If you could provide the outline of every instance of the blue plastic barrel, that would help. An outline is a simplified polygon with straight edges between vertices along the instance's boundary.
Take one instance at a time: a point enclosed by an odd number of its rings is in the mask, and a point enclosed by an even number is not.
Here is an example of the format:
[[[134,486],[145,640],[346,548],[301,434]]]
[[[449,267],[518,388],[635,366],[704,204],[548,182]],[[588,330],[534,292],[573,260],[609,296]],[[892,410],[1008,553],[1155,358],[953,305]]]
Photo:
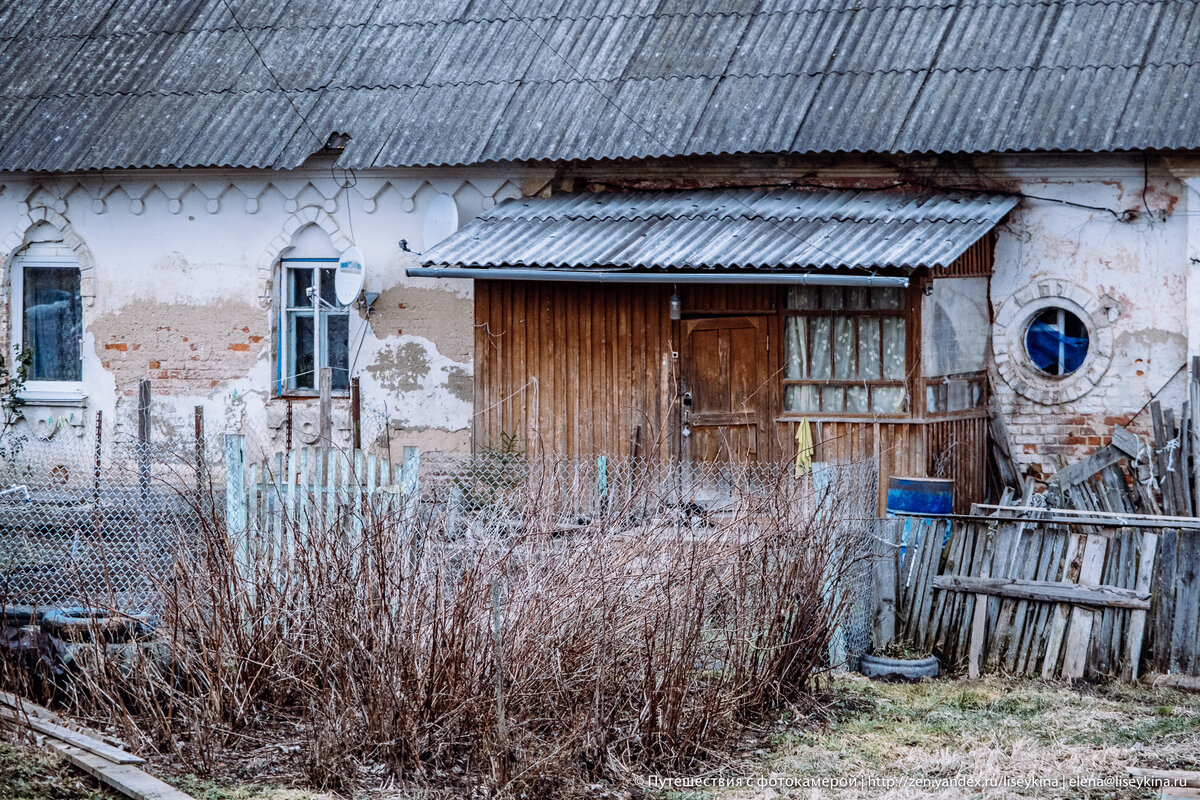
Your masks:
[[[889,517],[895,512],[928,516],[940,516],[952,513],[954,484],[952,479],[913,477],[893,477],[889,478],[886,508]]]

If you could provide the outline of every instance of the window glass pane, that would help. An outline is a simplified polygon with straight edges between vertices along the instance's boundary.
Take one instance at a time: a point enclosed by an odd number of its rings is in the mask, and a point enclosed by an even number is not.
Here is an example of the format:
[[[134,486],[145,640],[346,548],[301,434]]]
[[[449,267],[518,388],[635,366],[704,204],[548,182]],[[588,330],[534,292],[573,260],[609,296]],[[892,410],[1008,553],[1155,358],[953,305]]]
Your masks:
[[[859,317],[858,322],[858,379],[879,379],[881,375],[880,348],[880,320],[876,317]]]
[[[285,384],[294,388],[309,389],[315,388],[313,365],[313,324],[311,314],[289,313],[289,336],[288,347],[289,357]]]
[[[932,281],[932,290],[922,297],[922,356],[923,372],[926,377],[940,377],[986,370],[988,344],[991,327],[988,297],[988,278],[975,278],[940,278]]]
[[[789,411],[804,412],[815,412],[820,410],[817,398],[816,387],[810,385],[800,386],[786,386],[785,393],[785,409]]]
[[[312,284],[313,269],[309,268],[289,268],[290,290],[288,294],[289,307],[311,307],[313,301],[306,295]]]
[[[332,368],[331,378],[333,391],[346,391],[349,387],[349,319],[347,314],[328,314],[323,316],[326,337],[323,362]]]
[[[821,403],[822,411],[827,412],[840,412],[844,410],[844,404],[845,392],[844,388],[835,386],[825,386],[821,388]]]
[[[940,394],[938,385],[934,384],[927,385],[926,410],[932,413],[938,413],[942,411],[940,400]]]
[[[1067,375],[1073,373],[1082,365],[1088,350],[1088,335],[1085,325],[1076,315],[1062,308],[1048,308],[1038,314],[1030,323],[1025,335],[1025,346],[1028,355],[1038,369],[1050,375]]]
[[[28,378],[37,381],[81,381],[81,368],[79,342],[81,331],[80,272],[78,268],[50,268],[28,267],[23,270],[23,345],[33,350],[33,358]]]
[[[902,309],[904,306],[904,290],[899,287],[888,287],[884,288],[875,288],[872,295],[875,309]]]
[[[786,319],[785,334],[785,352],[786,372],[785,377],[789,379],[802,379],[807,377],[808,355],[807,340],[805,334],[804,317],[790,317]]]
[[[869,308],[869,294],[871,290],[867,287],[848,287],[846,290],[847,296],[846,309],[863,310]]]
[[[848,386],[846,389],[846,411],[853,413],[864,413],[868,411],[868,395],[867,388],[863,386]]]
[[[335,286],[335,268],[320,268],[320,292],[322,300],[326,303],[335,307],[339,305],[336,299]]]
[[[872,410],[877,413],[902,413],[905,409],[905,391],[903,387],[875,387],[871,389],[872,399]]]
[[[843,288],[835,286],[821,286],[821,308],[828,310],[840,310],[844,307]]]
[[[815,310],[818,306],[818,294],[817,287],[809,286],[793,286],[788,289],[786,307],[790,309]]]
[[[854,320],[849,317],[835,317],[833,321],[834,331],[833,373],[835,379],[844,380],[853,379],[855,375],[855,345],[853,333],[854,327]]]
[[[885,317],[882,322],[883,330],[883,374],[885,379],[903,379],[905,375],[905,320],[901,317]]]
[[[808,317],[809,341],[811,349],[811,377],[815,379],[827,379],[831,376],[829,346],[830,318],[826,317]]]

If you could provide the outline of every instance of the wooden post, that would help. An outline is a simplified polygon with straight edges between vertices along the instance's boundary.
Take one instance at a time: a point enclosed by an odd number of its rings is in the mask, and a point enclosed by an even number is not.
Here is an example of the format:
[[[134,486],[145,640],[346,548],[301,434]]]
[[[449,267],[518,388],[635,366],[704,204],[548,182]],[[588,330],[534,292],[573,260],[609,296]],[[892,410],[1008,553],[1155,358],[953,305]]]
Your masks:
[[[139,384],[138,427],[138,448],[139,482],[141,494],[143,500],[149,495],[150,469],[149,446],[151,435],[150,431],[151,381],[147,379],[142,379]]]
[[[899,530],[902,520],[886,519],[871,521],[877,534],[873,539],[873,574],[875,601],[873,612],[872,637],[873,648],[878,652],[886,648],[895,637],[897,607],[897,593],[899,549]]]
[[[418,480],[420,456],[420,448],[415,446],[404,446],[403,451],[403,463],[402,482],[403,492],[407,495],[415,498],[418,492],[419,486]]]
[[[1068,679],[1079,679],[1084,677],[1095,612],[1080,606],[1072,606],[1070,614],[1070,618],[1064,650],[1062,677]],[[1084,548],[1078,583],[1082,586],[1093,588],[1100,584],[1107,547],[1107,540],[1099,534],[1088,534]]]
[[[968,677],[977,680],[980,676],[980,665],[986,633],[987,615],[989,597],[984,594],[975,594],[968,645]],[[994,554],[996,531],[994,526],[989,524],[986,533],[985,549],[979,576],[985,578],[990,577],[992,558]]]
[[[331,405],[332,383],[332,367],[322,367],[319,372],[319,438],[320,446],[328,446],[331,441]]]
[[[1125,680],[1134,681],[1138,679],[1143,641],[1147,619],[1147,611],[1135,610],[1130,613],[1125,650],[1127,660],[1121,675]],[[1151,588],[1157,546],[1159,536],[1154,533],[1146,532],[1141,534],[1141,552],[1135,580],[1135,590],[1142,593],[1148,593]]]
[[[361,412],[360,389],[360,380],[357,376],[350,380],[351,440],[352,453],[361,450]]]
[[[203,513],[206,476],[207,470],[205,448],[204,415],[204,407],[198,404],[194,409],[194,455],[196,462],[197,499],[197,510]]]
[[[240,535],[245,532],[247,525],[246,486],[245,475],[245,437],[239,434],[225,434],[226,492],[226,530],[230,537]]]

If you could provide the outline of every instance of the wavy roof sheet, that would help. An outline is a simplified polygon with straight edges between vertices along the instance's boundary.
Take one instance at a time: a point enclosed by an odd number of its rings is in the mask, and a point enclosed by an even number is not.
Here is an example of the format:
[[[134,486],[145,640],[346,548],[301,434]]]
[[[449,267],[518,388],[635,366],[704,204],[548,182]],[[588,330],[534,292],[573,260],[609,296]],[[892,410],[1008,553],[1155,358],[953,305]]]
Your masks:
[[[1194,0],[317,0],[176,0],[14,0],[0,5],[0,169],[66,171],[100,168],[213,165],[291,168],[299,165],[335,131],[352,136],[341,165],[358,168],[522,160],[628,158],[667,155],[772,152],[935,152],[1096,151],[1200,148],[1200,4]]]
[[[586,193],[508,200],[496,206],[424,254],[426,266],[642,269],[832,268],[946,266],[993,228],[1016,203],[1016,198],[993,195],[780,189],[672,192]]]

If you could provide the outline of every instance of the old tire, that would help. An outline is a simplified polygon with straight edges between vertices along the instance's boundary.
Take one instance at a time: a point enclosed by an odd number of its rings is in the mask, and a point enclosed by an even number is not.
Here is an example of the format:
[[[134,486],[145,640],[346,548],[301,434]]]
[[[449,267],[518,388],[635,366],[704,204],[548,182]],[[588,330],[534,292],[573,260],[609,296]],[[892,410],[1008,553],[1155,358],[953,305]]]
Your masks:
[[[907,681],[916,681],[928,677],[937,677],[939,670],[937,659],[933,656],[917,659],[901,659],[870,655],[863,655],[860,660],[859,670],[866,676],[882,680]]]
[[[52,610],[42,616],[40,627],[42,631],[58,639],[70,642],[92,642],[99,636],[104,643],[119,643],[132,641],[147,634],[148,628],[143,620],[124,615],[115,615],[103,610],[82,608]]]

